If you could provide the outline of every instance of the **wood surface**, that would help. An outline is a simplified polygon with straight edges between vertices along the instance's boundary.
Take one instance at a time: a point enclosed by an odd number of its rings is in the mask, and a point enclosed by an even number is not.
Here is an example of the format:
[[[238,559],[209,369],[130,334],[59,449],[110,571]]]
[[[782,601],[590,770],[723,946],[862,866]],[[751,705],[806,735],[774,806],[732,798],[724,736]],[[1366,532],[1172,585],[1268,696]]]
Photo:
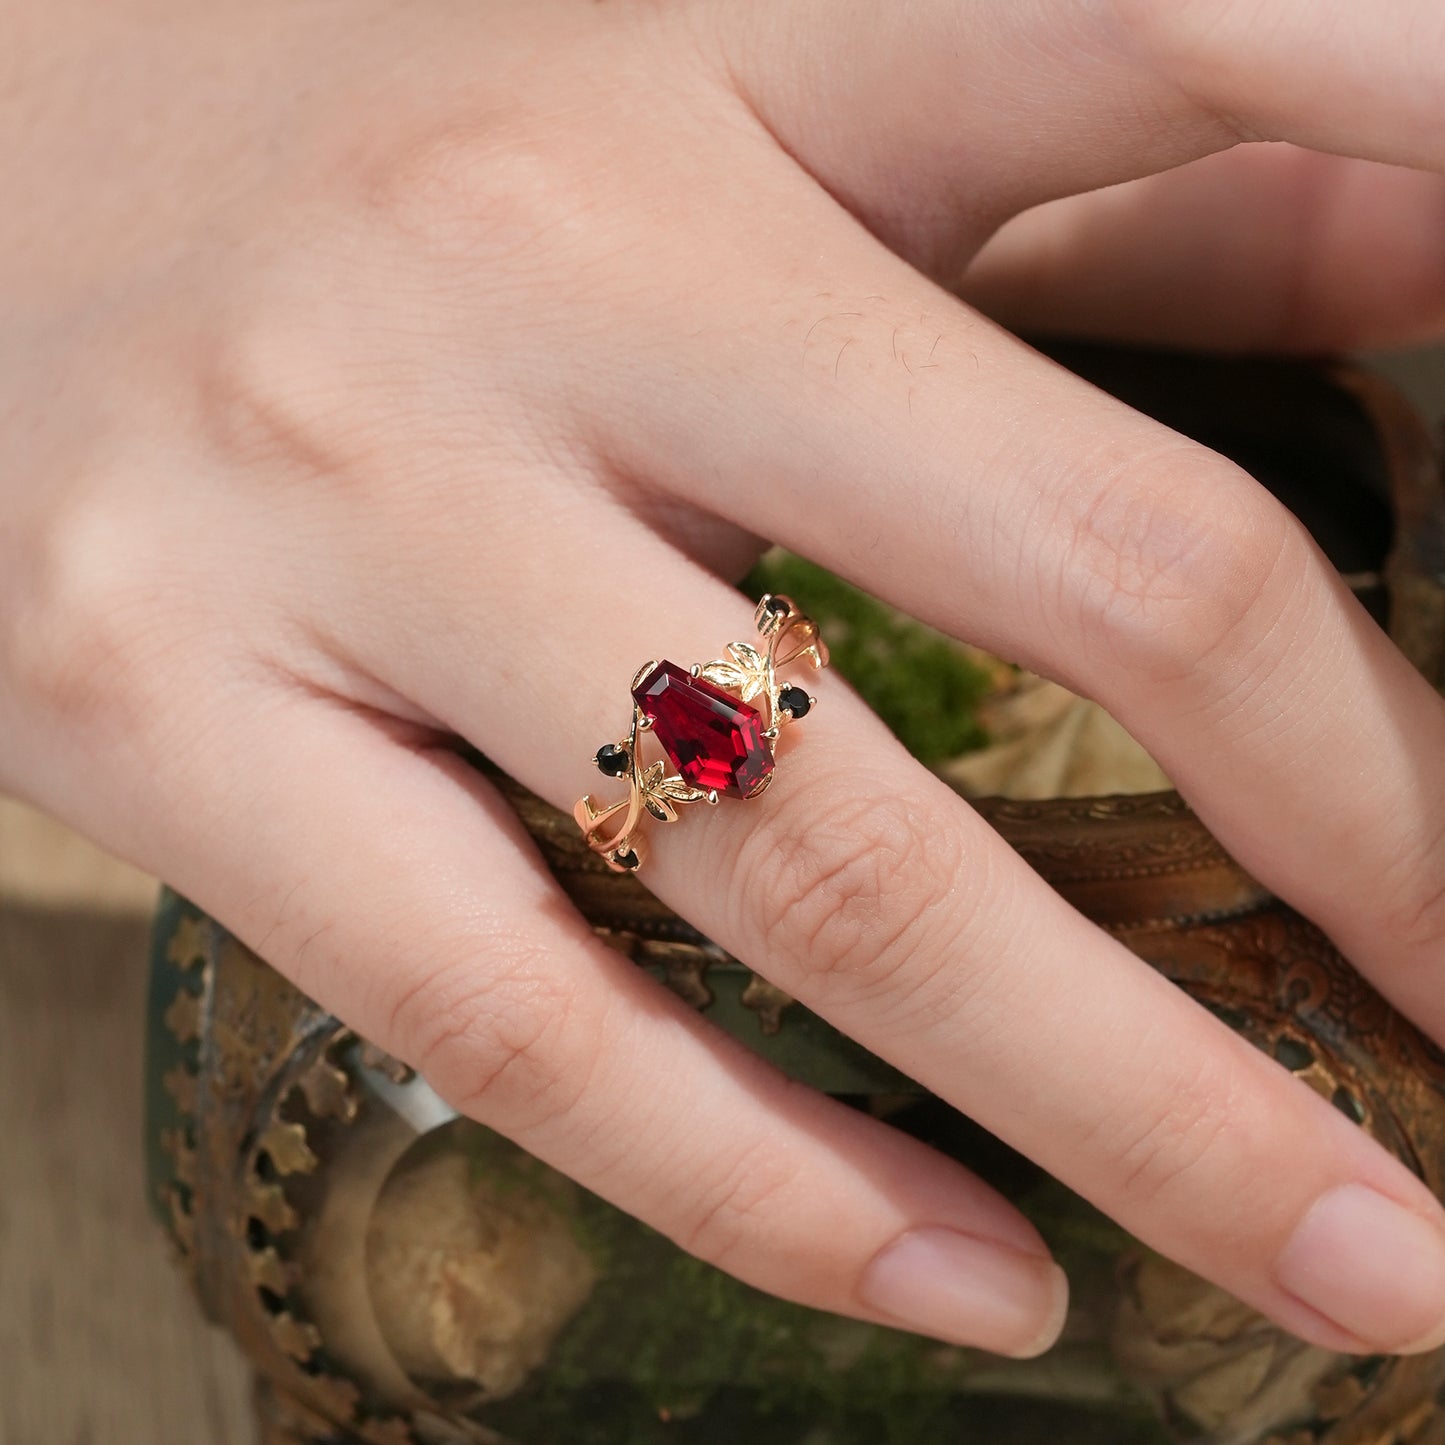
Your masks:
[[[147,924],[155,884],[17,804],[0,798],[0,1445],[255,1445],[248,1370],[229,1340],[207,1324],[170,1260],[167,1243],[144,1198],[141,1087]]]

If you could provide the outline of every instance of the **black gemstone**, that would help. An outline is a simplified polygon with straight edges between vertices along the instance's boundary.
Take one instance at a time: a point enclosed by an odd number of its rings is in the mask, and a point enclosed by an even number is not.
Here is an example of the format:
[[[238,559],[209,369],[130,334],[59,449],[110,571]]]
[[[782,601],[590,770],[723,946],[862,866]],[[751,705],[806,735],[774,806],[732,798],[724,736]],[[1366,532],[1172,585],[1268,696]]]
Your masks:
[[[779,708],[789,713],[795,718],[800,718],[808,713],[811,703],[808,695],[801,687],[789,686],[782,689],[779,695]]]
[[[596,765],[603,774],[613,777],[619,777],[626,773],[630,765],[628,750],[612,743],[600,748],[595,756]]]
[[[615,855],[614,860],[621,867],[628,870],[635,870],[639,865],[639,860],[634,850],[629,851]]]
[[[775,596],[769,598],[766,604],[766,610],[776,616],[785,615],[790,610],[788,602],[781,597]]]

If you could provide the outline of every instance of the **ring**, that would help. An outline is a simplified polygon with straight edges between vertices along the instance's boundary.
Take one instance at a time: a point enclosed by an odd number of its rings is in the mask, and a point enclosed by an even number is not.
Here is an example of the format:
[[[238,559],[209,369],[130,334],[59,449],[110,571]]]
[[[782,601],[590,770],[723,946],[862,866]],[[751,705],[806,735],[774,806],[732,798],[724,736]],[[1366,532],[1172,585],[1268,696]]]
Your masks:
[[[816,670],[827,665],[828,654],[816,624],[785,595],[764,594],[753,615],[760,645],[740,641],[728,644],[725,657],[685,669],[667,660],[646,662],[634,676],[632,721],[626,740],[603,744],[591,760],[604,775],[629,781],[626,799],[599,808],[589,793],[580,798],[572,811],[587,843],[616,872],[636,872],[646,855],[645,840],[637,832],[645,813],[664,823],[678,820],[678,806],[702,801],[715,806],[723,795],[747,799],[758,797],[773,779],[775,744],[783,727],[805,717],[817,701],[798,685],[778,681],[777,670],[804,659]],[[651,733],[667,757],[644,765],[639,754],[643,735]]]

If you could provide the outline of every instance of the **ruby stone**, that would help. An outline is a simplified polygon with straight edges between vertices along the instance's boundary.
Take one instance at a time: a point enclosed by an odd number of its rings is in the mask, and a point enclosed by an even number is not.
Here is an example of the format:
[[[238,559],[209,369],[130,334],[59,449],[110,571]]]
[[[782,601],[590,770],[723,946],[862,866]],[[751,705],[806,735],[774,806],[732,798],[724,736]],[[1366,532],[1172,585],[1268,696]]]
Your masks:
[[[633,697],[642,714],[650,720],[653,734],[684,780],[696,787],[745,798],[758,790],[774,767],[774,758],[763,732],[761,714],[723,689],[695,677],[672,662],[662,661],[649,671],[633,689]]]

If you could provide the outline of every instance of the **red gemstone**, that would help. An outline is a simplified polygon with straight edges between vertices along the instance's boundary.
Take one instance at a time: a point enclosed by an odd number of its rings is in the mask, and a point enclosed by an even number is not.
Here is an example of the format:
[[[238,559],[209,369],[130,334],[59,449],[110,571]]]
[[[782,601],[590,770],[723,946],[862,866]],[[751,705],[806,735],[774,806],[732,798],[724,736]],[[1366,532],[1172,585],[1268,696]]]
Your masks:
[[[697,678],[671,662],[663,661],[650,670],[633,689],[633,696],[643,715],[651,720],[654,735],[684,780],[694,786],[742,798],[758,791],[775,764],[763,732],[760,712],[721,688]]]

